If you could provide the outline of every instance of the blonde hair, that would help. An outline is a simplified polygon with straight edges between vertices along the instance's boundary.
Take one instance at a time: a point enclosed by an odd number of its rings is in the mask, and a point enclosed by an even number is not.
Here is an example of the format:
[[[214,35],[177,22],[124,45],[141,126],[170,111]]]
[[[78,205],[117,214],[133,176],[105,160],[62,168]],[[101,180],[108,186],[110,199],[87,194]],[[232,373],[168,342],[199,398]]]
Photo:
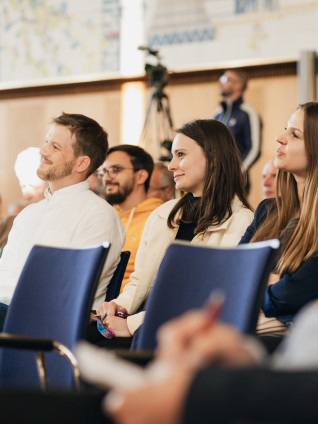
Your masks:
[[[276,198],[272,205],[269,209],[266,218],[253,237],[251,242],[274,238],[278,238],[281,242],[281,255],[277,264],[275,271],[281,275],[285,273],[292,274],[301,264],[301,263],[318,254],[318,102],[310,102],[297,107],[304,111],[304,139],[305,147],[308,159],[308,172],[305,185],[301,208],[298,196],[296,180],[292,174],[286,171],[279,170],[277,174],[276,189]],[[277,193],[282,193],[279,197]],[[299,218],[295,217],[299,214]]]

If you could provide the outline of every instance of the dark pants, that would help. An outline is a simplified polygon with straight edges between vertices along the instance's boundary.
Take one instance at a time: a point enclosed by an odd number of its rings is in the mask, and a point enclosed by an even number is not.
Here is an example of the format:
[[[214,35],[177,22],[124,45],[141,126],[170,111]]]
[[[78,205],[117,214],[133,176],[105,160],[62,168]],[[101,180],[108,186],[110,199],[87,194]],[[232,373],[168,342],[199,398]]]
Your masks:
[[[116,337],[109,339],[104,338],[101,334],[97,329],[96,323],[88,324],[86,331],[85,339],[90,342],[98,346],[103,347],[110,349],[129,349],[132,341],[132,337]]]

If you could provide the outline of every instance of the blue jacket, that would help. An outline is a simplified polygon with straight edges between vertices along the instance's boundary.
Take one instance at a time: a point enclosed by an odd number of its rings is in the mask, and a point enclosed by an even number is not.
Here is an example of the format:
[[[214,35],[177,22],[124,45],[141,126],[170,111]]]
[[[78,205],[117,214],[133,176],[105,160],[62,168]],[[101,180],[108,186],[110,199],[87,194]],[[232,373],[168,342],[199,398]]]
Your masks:
[[[245,103],[241,97],[228,106],[226,102],[221,102],[221,107],[216,112],[215,119],[225,124],[229,128],[236,141],[245,169],[248,170],[259,157],[260,156],[261,140],[261,132],[262,124],[259,115],[253,107]]]
[[[262,309],[266,317],[275,317],[282,322],[286,323],[293,320],[295,314],[306,304],[312,300],[318,298],[318,257],[311,257],[300,265],[298,269],[292,274],[284,274],[277,283],[267,287],[265,293]],[[272,199],[267,199],[262,201],[256,209],[253,221],[246,231],[240,242],[240,243],[249,243],[258,228],[266,217],[268,208],[276,200]]]

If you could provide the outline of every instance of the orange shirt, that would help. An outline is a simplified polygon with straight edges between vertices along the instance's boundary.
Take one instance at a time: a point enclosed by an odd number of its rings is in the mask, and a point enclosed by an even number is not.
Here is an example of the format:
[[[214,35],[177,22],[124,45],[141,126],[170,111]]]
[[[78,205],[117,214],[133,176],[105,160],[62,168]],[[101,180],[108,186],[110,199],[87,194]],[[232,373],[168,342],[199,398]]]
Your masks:
[[[156,198],[148,198],[128,211],[120,212],[117,206],[114,207],[119,216],[126,232],[126,239],[122,250],[129,250],[131,253],[121,287],[121,293],[123,288],[129,281],[129,276],[134,270],[135,258],[140,242],[145,223],[152,211],[154,210],[164,202],[160,199]]]

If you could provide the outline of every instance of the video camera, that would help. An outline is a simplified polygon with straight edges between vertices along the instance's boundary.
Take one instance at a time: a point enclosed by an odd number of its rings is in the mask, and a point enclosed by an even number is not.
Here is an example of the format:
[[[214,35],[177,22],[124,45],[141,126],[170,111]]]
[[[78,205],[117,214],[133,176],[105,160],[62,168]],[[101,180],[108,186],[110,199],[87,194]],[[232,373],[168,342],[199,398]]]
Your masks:
[[[139,46],[138,49],[145,51],[150,55],[156,57],[158,63],[155,65],[148,63],[145,64],[145,71],[149,78],[149,82],[150,86],[154,88],[157,93],[161,93],[163,89],[168,83],[168,77],[167,68],[160,63],[160,58],[158,50],[154,50],[146,46]]]

